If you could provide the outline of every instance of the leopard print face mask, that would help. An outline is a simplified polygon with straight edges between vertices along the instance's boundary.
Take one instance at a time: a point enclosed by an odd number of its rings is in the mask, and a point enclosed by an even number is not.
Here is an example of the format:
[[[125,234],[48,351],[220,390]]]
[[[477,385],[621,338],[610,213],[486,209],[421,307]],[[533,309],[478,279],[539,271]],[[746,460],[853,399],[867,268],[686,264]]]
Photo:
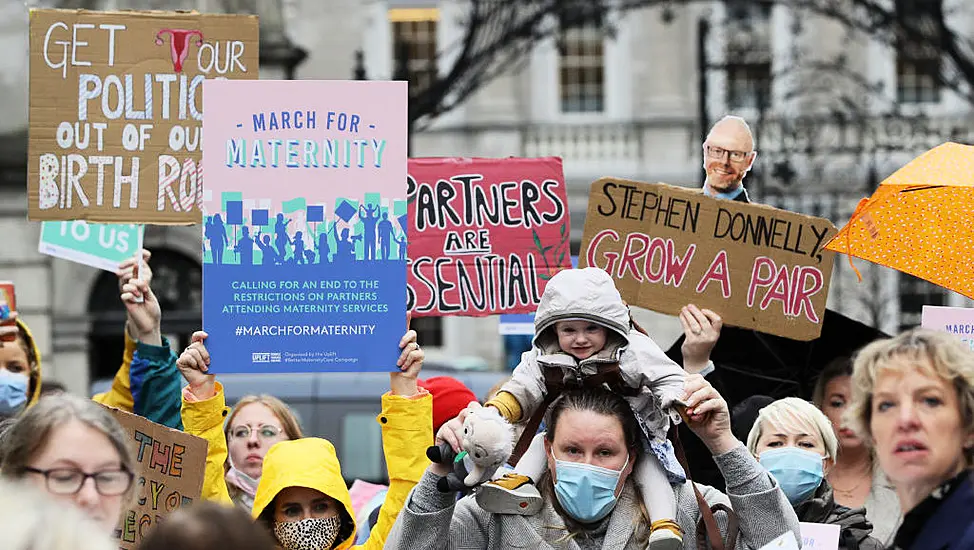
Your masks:
[[[329,518],[310,518],[294,522],[275,522],[273,526],[274,533],[278,541],[285,550],[327,550],[333,546],[338,536],[341,525],[341,517],[337,515]]]

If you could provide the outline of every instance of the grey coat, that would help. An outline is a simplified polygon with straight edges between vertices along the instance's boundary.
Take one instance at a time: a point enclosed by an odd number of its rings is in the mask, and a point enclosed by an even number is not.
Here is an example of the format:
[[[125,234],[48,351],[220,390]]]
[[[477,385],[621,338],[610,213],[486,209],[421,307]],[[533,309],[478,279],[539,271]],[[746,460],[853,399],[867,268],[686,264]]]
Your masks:
[[[565,522],[549,501],[535,516],[490,514],[480,508],[472,496],[456,501],[454,493],[440,493],[436,488],[437,476],[427,472],[410,494],[386,542],[386,549],[496,549],[517,548],[578,550],[582,547],[575,538],[566,538]],[[786,531],[791,531],[800,540],[799,522],[792,507],[773,479],[742,445],[714,459],[728,483],[728,495],[707,486],[697,485],[709,504],[723,503],[732,507],[739,515],[741,532],[736,549],[759,549]],[[639,511],[639,500],[630,479],[626,484],[613,511],[605,521],[609,522],[601,541],[595,540],[583,546],[610,549],[645,550],[648,540],[648,526]],[[684,549],[696,549],[696,528],[699,518],[697,503],[689,483],[674,488],[678,510],[676,519],[684,534]],[[726,515],[719,513],[715,515],[722,532],[726,529]]]

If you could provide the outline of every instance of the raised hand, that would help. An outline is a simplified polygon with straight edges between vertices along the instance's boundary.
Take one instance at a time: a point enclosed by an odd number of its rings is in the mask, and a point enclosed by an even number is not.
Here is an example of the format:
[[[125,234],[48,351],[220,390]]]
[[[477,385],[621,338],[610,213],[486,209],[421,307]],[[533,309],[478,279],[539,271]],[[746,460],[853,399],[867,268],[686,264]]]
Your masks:
[[[731,431],[729,408],[725,400],[704,377],[698,374],[692,374],[686,377],[683,401],[686,403],[686,421],[688,426],[704,443],[714,456],[723,454],[741,444],[734,437]]]
[[[138,266],[134,266],[133,271],[133,277],[127,282],[121,286],[121,299],[127,310],[129,326],[137,340],[149,345],[162,346],[161,328],[161,308],[147,281],[138,279]]]
[[[402,352],[397,362],[400,372],[390,373],[390,388],[393,394],[409,397],[418,394],[417,380],[421,370],[425,355],[417,342],[417,334],[415,330],[408,330],[401,340],[399,346]]]
[[[210,362],[210,357],[204,343],[209,334],[202,331],[197,331],[192,335],[191,343],[182,353],[177,360],[176,364],[181,373],[187,381],[194,396],[202,400],[207,399],[215,395],[215,376],[207,373]]]
[[[710,359],[710,355],[719,338],[722,325],[722,319],[718,314],[708,309],[701,309],[691,304],[682,308],[679,317],[684,332],[685,338],[681,348],[685,370],[692,374],[698,373],[706,367]]]
[[[119,264],[116,273],[118,279],[119,291],[122,292],[122,286],[136,275],[135,269],[138,264],[138,257],[134,256],[125,260]],[[152,271],[148,264],[151,257],[151,252],[146,249],[142,249],[142,264],[141,279],[151,286],[152,275]]]

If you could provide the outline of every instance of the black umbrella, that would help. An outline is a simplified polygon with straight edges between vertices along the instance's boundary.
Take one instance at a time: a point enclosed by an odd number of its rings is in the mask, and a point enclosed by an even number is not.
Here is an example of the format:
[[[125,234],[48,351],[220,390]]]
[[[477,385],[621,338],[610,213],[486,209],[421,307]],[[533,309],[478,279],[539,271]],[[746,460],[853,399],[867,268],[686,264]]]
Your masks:
[[[766,395],[776,398],[791,396],[810,397],[817,376],[828,363],[839,357],[852,355],[861,348],[876,339],[888,337],[884,332],[826,308],[819,338],[809,341],[798,341],[749,329],[725,326],[711,356],[717,370],[721,393],[731,406],[752,395]],[[681,347],[685,337],[681,335],[667,352],[668,357],[682,365]]]

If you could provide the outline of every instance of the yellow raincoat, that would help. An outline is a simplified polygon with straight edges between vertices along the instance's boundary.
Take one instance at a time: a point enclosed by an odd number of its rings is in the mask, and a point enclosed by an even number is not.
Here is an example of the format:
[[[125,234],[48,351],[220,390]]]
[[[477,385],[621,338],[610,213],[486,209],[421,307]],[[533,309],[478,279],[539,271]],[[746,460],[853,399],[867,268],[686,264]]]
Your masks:
[[[358,547],[370,550],[383,548],[386,538],[401,510],[410,491],[422,477],[429,464],[425,451],[433,443],[432,420],[432,396],[421,389],[422,394],[409,398],[388,393],[382,396],[382,410],[377,419],[381,427],[383,446],[390,482],[389,488],[377,522],[365,544]],[[355,514],[334,446],[325,440],[314,437],[276,443],[265,456],[262,475],[257,491],[252,512],[254,519],[270,504],[282,489],[293,486],[313,488],[341,502],[354,525]],[[187,388],[183,395],[182,417],[185,432],[205,438],[208,443],[202,498],[232,506],[223,473],[228,451],[222,423],[228,414],[222,384],[216,383],[216,396],[197,402]],[[333,547],[339,550],[351,548],[355,538],[354,527],[348,536]]]
[[[100,404],[133,413],[134,405],[129,374],[137,344],[129,335],[128,330],[124,330],[125,345],[122,363],[113,380],[111,389],[107,392],[95,395],[92,399]],[[41,354],[36,342],[27,324],[18,318],[16,323],[23,332],[27,344],[33,351],[36,362],[30,373],[28,392],[29,397],[27,407],[31,406],[39,400],[42,388]]]

